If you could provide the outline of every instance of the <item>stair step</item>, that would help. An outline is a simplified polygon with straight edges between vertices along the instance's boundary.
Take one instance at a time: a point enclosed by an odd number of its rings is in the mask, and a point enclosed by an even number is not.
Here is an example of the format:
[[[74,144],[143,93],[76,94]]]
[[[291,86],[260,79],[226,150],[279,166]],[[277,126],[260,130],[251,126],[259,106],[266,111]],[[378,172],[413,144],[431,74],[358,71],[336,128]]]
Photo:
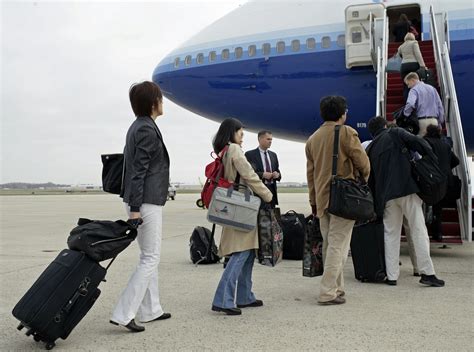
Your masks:
[[[458,213],[456,209],[443,209],[442,216],[441,215],[442,222],[453,223],[458,223],[459,221],[459,217]]]

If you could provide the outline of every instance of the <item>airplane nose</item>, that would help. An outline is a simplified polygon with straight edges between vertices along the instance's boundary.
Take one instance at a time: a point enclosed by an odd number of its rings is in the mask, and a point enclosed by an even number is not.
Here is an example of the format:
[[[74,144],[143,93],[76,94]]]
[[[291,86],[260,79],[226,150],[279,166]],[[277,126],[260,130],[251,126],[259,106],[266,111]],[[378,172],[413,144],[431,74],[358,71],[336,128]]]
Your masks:
[[[172,95],[172,91],[171,82],[172,82],[171,73],[168,68],[166,62],[163,61],[158,64],[154,70],[152,76],[152,81],[160,86],[160,90],[161,89],[164,96],[168,98]]]

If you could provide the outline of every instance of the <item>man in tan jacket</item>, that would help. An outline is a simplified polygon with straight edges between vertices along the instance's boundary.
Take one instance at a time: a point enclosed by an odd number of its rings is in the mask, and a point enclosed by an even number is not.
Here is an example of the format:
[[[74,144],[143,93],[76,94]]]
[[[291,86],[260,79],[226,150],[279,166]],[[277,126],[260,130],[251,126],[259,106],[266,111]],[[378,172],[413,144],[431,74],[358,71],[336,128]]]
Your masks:
[[[339,155],[337,165],[337,175],[342,178],[353,179],[360,177],[367,181],[370,173],[370,166],[368,157],[361,144],[356,131],[352,128],[344,125],[347,115],[347,106],[345,98],[340,96],[326,96],[320,100],[320,114],[325,122],[321,126],[308,140],[306,144],[307,174],[310,202],[313,214],[320,219],[320,226],[323,239],[323,253],[324,269],[318,302],[325,305],[345,303],[344,293],[343,269],[347,258],[354,221],[339,217],[328,213],[332,169],[335,126],[341,124],[339,143]]]

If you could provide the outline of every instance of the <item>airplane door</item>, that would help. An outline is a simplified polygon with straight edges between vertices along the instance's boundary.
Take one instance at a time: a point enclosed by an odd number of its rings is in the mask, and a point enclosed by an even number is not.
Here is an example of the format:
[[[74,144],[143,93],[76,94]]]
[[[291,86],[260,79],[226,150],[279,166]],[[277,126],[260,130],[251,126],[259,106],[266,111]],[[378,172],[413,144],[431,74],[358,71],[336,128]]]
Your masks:
[[[379,18],[383,17],[385,8],[384,4],[366,4],[364,5],[352,5],[347,7],[345,11],[345,34],[346,64],[346,68],[348,68],[359,66],[371,66],[372,64],[370,41],[370,33],[371,29],[370,14],[372,13],[372,18]]]

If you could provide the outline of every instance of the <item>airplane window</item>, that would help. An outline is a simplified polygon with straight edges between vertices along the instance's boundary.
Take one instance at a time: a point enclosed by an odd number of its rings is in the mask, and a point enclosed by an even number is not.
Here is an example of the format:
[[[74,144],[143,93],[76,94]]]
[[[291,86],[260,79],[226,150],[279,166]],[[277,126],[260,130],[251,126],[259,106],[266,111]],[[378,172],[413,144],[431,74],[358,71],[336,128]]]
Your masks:
[[[236,59],[240,59],[241,58],[243,54],[243,50],[242,47],[237,47],[236,49],[235,47],[234,54]]]
[[[256,45],[250,45],[248,48],[248,56],[251,57],[256,55]]]
[[[271,45],[268,43],[264,43],[262,46],[262,51],[263,55],[266,55],[264,56],[270,55],[271,49]]]
[[[225,60],[229,59],[230,54],[229,49],[224,49],[223,51],[222,49],[221,57],[224,61]]]
[[[292,51],[294,51],[295,52],[300,50],[300,41],[298,40],[293,40],[291,43]]]
[[[312,49],[313,51],[316,47],[316,42],[315,38],[308,38],[306,41],[307,50],[308,49]]]
[[[189,66],[191,63],[192,59],[191,55],[187,55],[189,56],[186,56],[184,61],[186,66]]]
[[[361,43],[362,41],[362,33],[360,29],[358,28],[352,30],[352,43]]]
[[[175,68],[179,67],[180,60],[179,56],[178,58],[175,58],[174,62],[174,66]]]
[[[215,61],[217,56],[215,51],[211,51],[209,54],[209,60],[210,62]]]
[[[337,39],[337,45],[340,47],[344,47],[345,45],[345,35],[343,34],[341,35],[339,35]]]
[[[282,53],[285,52],[285,43],[284,41],[281,41],[277,42],[277,51],[278,53]]]
[[[331,45],[331,40],[329,36],[326,36],[322,37],[322,47],[325,48],[329,48]]]
[[[199,53],[196,58],[196,62],[199,64],[202,64],[204,61],[204,55],[201,53]]]

